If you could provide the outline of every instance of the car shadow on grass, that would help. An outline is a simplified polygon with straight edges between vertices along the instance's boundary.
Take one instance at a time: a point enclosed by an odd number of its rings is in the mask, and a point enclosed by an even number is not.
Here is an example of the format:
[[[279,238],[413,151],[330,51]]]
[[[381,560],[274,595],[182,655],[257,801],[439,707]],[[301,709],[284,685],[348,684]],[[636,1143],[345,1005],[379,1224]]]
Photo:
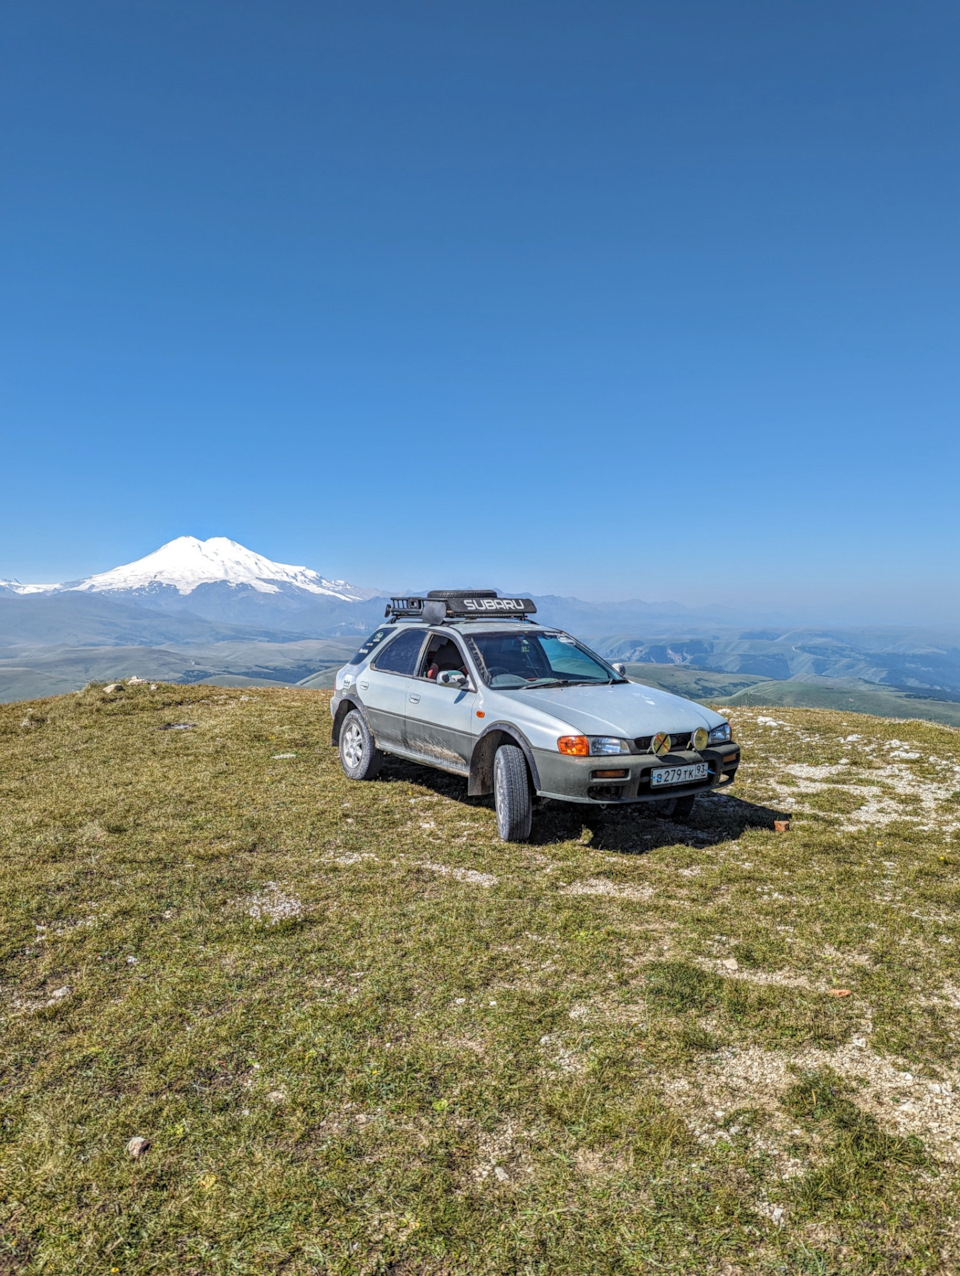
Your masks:
[[[789,819],[789,813],[737,798],[726,792],[712,792],[699,797],[690,817],[682,821],[661,816],[652,802],[609,808],[546,800],[537,802],[529,845],[540,846],[583,840],[596,849],[632,854],[641,854],[677,844],[705,847],[735,840],[750,828],[774,829],[774,821]],[[465,778],[392,757],[385,761],[379,782],[410,784],[471,807],[492,808],[492,797],[467,797]]]
[[[540,825],[535,821],[532,842],[563,840],[592,833],[588,843],[597,849],[628,854],[644,854],[665,847],[680,844],[703,848],[737,840],[746,830],[758,828],[773,831],[775,821],[789,818],[787,814],[779,810],[743,800],[724,793],[709,793],[699,797],[691,815],[685,820],[673,819],[659,813],[654,803],[642,803],[603,810],[593,807],[570,806],[569,815],[560,803],[545,803],[539,812]],[[579,832],[563,832],[579,822]],[[556,834],[552,835],[549,820],[555,822]]]

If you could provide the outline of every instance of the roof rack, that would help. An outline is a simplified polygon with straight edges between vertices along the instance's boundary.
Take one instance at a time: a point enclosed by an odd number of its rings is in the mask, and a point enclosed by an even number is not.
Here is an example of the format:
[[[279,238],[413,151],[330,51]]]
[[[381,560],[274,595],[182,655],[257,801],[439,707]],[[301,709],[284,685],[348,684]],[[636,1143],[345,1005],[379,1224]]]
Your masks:
[[[492,590],[479,590],[463,594],[440,590],[432,591],[425,597],[392,597],[383,614],[393,621],[404,619],[420,620],[428,624],[438,624],[448,620],[526,619],[538,609],[531,598],[501,598]]]
[[[384,612],[385,617],[391,617],[395,620],[405,618],[421,619],[425,599],[421,597],[392,597]]]

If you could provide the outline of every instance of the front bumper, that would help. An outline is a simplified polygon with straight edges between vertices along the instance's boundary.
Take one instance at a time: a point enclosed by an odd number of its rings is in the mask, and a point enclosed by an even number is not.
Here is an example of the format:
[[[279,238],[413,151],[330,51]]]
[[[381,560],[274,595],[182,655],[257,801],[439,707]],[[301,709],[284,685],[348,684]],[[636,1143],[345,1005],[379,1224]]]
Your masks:
[[[583,757],[575,757],[548,750],[533,749],[539,779],[537,795],[561,800],[588,803],[621,804],[661,800],[709,791],[733,783],[740,760],[740,747],[733,742],[701,751],[674,752],[663,757],[635,754]],[[707,778],[688,785],[680,784],[651,788],[652,770],[706,762],[710,773]],[[625,777],[601,778],[593,773],[607,770],[626,771]]]

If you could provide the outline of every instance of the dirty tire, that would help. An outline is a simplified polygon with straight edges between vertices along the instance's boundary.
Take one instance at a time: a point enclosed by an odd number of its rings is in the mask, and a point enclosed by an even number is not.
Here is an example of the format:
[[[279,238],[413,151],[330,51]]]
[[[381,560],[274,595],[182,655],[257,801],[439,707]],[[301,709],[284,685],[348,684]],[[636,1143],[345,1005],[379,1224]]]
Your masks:
[[[680,821],[688,819],[692,814],[696,801],[696,794],[664,800],[657,803],[657,814],[664,818]]]
[[[498,832],[501,839],[508,842],[525,841],[531,834],[533,806],[530,782],[525,758],[521,749],[515,745],[504,744],[497,750],[494,761],[494,795]]]
[[[382,753],[376,746],[374,739],[362,714],[356,710],[351,710],[345,717],[341,725],[338,742],[339,753],[342,767],[347,777],[356,780],[369,780],[374,778],[380,769],[383,759]]]

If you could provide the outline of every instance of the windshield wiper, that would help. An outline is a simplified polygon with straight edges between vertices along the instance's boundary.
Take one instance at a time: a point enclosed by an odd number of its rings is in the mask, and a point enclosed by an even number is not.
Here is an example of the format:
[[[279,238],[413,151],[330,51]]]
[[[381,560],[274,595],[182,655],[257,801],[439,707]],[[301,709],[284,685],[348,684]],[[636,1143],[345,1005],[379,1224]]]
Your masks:
[[[527,684],[528,689],[532,689],[544,687],[553,687],[562,686],[562,687],[586,685],[587,686],[600,686],[609,685],[609,680],[604,681],[598,680],[554,679]]]

